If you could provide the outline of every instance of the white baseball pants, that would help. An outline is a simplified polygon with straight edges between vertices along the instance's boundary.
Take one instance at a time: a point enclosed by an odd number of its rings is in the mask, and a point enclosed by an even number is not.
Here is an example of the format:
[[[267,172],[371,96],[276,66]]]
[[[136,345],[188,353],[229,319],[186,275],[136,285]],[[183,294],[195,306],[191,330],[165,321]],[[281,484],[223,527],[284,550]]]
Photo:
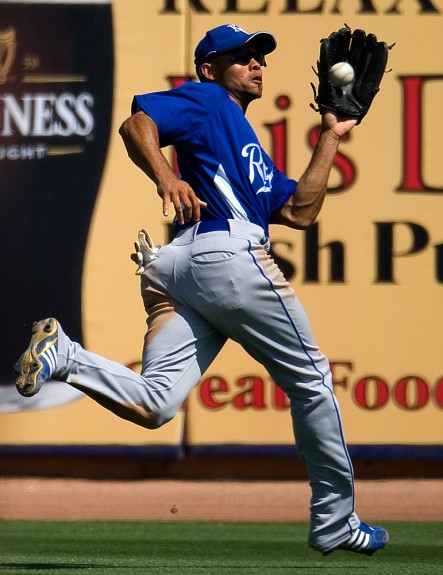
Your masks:
[[[333,391],[328,361],[315,344],[307,318],[293,290],[266,251],[263,230],[254,224],[230,219],[228,229],[198,234],[199,224],[181,231],[173,241],[160,249],[153,260],[145,266],[141,284],[143,300],[148,316],[141,375],[121,365],[87,351],[67,337],[60,328],[57,370],[53,377],[67,382],[122,417],[149,428],[156,428],[171,419],[217,355],[228,338],[235,340],[253,357],[262,364],[273,379],[288,394],[298,453],[306,465],[312,490],[309,544],[322,551],[328,551],[348,539],[360,522],[354,510],[353,470],[344,439],[339,410]]]

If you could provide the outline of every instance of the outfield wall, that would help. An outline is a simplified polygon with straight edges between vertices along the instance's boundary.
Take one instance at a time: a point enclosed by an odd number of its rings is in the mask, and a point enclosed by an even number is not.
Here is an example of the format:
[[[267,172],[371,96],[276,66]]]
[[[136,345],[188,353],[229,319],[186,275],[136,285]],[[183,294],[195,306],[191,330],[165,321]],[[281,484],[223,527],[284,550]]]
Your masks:
[[[443,457],[443,372],[441,352],[443,337],[443,263],[441,137],[443,130],[443,63],[436,55],[443,53],[443,4],[438,0],[130,0],[83,2],[0,2],[0,169],[3,243],[1,295],[5,330],[0,359],[0,453],[134,453],[176,457],[205,455],[280,456],[294,453],[288,402],[262,367],[233,343],[227,344],[175,419],[160,430],[147,431],[117,418],[65,384],[50,384],[33,400],[22,399],[14,390],[11,365],[27,342],[32,321],[48,314],[59,317],[67,333],[91,350],[138,369],[145,324],[137,277],[129,257],[138,229],[147,227],[158,244],[168,241],[171,219],[164,219],[154,185],[128,160],[117,130],[129,113],[133,94],[166,89],[194,77],[193,48],[208,29],[232,21],[250,31],[267,29],[277,37],[278,49],[266,59],[264,98],[250,107],[248,117],[275,163],[296,180],[308,163],[320,117],[309,108],[320,39],[347,23],[350,27],[366,29],[392,45],[387,73],[369,114],[341,146],[331,174],[329,194],[315,226],[305,233],[274,226],[271,230],[272,251],[308,312],[316,339],[329,358],[347,439],[354,457]]]

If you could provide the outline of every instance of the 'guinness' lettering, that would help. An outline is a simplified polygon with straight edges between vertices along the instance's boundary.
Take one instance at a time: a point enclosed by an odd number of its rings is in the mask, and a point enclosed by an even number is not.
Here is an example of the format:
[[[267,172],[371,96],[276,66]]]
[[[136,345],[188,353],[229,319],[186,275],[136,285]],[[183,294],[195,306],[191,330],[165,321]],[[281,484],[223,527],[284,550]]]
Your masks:
[[[41,137],[56,136],[62,136],[66,137],[75,135],[85,137],[92,133],[94,126],[94,117],[91,110],[94,104],[94,98],[91,94],[86,92],[77,95],[66,92],[61,94],[49,93],[23,94],[19,99],[12,94],[0,94],[0,136],[9,137],[16,135]]]

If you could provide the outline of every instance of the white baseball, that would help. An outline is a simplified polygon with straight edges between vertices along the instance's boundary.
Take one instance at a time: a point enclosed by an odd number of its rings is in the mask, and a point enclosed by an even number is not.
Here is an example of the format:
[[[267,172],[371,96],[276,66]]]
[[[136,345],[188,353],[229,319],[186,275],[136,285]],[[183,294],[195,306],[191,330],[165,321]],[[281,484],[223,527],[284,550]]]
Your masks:
[[[347,85],[353,81],[354,77],[354,69],[349,63],[345,62],[340,62],[333,65],[330,70],[329,75],[331,82],[335,85],[339,87],[343,87]]]

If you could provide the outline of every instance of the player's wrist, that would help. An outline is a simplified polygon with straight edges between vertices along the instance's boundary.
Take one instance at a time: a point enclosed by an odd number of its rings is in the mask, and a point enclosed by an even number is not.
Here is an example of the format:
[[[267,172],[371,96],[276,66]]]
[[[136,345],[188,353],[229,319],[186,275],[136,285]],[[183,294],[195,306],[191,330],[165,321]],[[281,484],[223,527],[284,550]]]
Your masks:
[[[336,125],[332,125],[325,122],[322,126],[320,135],[320,139],[327,141],[329,140],[335,144],[339,144],[341,141],[344,134],[339,130],[338,130]]]

